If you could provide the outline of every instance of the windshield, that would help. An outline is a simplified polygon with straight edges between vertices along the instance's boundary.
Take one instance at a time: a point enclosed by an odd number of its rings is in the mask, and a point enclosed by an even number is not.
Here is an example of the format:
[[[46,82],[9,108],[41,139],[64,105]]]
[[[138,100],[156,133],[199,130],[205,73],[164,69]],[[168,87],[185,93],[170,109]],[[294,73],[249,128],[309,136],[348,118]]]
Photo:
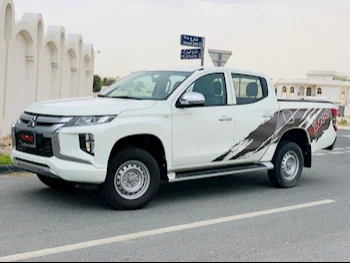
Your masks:
[[[121,80],[116,82],[110,86],[106,89],[99,93],[99,97],[104,97],[136,99],[160,100],[164,100],[168,98],[174,90],[180,86],[184,80],[192,74],[192,72],[179,72],[161,71],[157,72],[153,71],[144,71],[132,74]]]

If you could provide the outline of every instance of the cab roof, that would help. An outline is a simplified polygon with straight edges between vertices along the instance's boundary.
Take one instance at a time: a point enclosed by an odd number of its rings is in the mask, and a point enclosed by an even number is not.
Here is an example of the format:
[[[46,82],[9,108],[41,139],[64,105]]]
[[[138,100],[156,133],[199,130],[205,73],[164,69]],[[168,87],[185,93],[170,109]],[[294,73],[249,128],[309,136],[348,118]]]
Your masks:
[[[235,73],[245,75],[250,75],[268,78],[272,78],[264,73],[250,70],[249,70],[234,68],[223,67],[205,66],[204,67],[198,66],[176,66],[178,67],[173,67],[155,68],[140,70],[143,71],[167,71],[184,72],[188,72],[205,71],[209,72],[226,71],[234,72]]]

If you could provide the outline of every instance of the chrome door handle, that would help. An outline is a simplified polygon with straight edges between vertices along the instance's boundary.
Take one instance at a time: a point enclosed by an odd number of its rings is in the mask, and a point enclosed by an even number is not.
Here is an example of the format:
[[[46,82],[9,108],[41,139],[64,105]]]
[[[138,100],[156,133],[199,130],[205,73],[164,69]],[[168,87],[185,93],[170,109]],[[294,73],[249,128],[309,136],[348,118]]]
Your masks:
[[[232,117],[227,116],[223,116],[218,120],[221,121],[232,121]]]
[[[268,113],[266,113],[262,115],[264,116],[262,117],[267,118],[271,118],[275,115]]]

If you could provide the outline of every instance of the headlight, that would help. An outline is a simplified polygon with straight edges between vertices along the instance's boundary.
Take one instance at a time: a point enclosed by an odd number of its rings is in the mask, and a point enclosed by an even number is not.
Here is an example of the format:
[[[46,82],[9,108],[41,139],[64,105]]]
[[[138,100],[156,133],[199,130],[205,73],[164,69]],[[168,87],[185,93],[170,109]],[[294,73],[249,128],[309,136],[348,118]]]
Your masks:
[[[115,116],[90,116],[74,117],[68,124],[67,122],[67,126],[80,126],[93,125],[109,123],[110,122],[116,118],[116,114]]]

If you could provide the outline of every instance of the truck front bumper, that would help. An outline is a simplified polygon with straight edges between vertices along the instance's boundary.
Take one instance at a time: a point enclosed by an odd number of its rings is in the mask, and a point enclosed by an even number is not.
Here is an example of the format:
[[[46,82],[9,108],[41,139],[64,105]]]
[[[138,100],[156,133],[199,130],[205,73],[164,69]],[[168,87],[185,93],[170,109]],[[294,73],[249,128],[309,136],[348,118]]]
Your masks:
[[[60,179],[71,182],[82,183],[100,184],[104,182],[106,177],[107,170],[98,168],[91,164],[87,164],[68,161],[59,159],[55,157],[47,158],[28,154],[14,150],[11,155],[12,160],[14,165],[30,172],[54,178]]]
[[[87,127],[74,127],[64,128],[65,123],[68,121],[68,117],[42,116],[38,115],[37,123],[34,127],[29,124],[34,115],[26,113],[21,115],[21,117],[12,127],[12,138],[14,149],[11,156],[14,165],[34,173],[46,176],[62,179],[69,182],[101,184],[105,181],[107,170],[107,164],[110,151],[106,144],[113,146],[108,140],[104,140],[107,133],[105,129],[106,125],[94,125]],[[86,153],[81,147],[80,134],[88,133],[93,135],[97,144],[94,155]],[[29,145],[27,141],[23,141],[23,134],[30,134],[32,138]]]

